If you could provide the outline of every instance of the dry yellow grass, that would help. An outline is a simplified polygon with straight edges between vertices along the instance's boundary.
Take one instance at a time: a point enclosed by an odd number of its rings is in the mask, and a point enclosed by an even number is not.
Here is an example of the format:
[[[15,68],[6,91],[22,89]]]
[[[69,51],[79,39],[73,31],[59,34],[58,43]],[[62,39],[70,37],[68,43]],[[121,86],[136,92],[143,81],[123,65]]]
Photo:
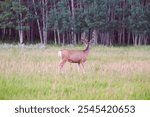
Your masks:
[[[150,46],[140,47],[105,47],[101,46],[93,47],[91,51],[87,61],[85,65],[85,73],[81,72],[78,72],[76,65],[72,64],[66,63],[63,69],[63,74],[58,72],[58,65],[59,61],[57,53],[60,47],[48,47],[44,48],[12,48],[1,48],[0,51],[0,99],[150,99]],[[73,49],[80,49],[84,47],[67,47]]]
[[[105,70],[109,72],[109,71],[113,72],[117,72],[123,74],[137,73],[138,71],[138,73],[141,72],[139,73],[145,72],[150,73],[150,60],[142,60],[144,61],[138,60],[139,61],[134,60],[136,61],[127,61],[129,62],[124,61],[120,62],[110,63],[103,65],[103,70]]]

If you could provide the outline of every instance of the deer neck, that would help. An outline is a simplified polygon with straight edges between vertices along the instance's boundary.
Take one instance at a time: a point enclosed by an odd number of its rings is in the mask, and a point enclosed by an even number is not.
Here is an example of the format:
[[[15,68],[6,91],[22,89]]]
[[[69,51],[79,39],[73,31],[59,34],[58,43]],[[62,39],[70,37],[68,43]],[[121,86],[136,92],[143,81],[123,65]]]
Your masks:
[[[83,51],[87,54],[88,54],[90,50],[89,43]]]

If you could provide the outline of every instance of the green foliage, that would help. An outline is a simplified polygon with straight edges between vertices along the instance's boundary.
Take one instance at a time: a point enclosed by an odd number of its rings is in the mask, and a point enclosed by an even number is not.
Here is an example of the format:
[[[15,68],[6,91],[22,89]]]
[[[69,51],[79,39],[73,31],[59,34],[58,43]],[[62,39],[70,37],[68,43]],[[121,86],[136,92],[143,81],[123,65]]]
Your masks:
[[[26,26],[25,25],[21,27],[20,25],[22,22],[22,24],[26,22],[28,19],[28,14],[27,16],[28,8],[26,6],[21,4],[19,0],[11,0],[8,2],[3,2],[3,4],[1,4],[2,9],[2,13],[0,15],[0,23],[1,21],[0,26],[2,28],[14,28],[18,30],[21,30],[19,29],[24,30],[29,28]]]
[[[107,1],[103,0],[96,0],[92,2],[94,3],[89,7],[89,15],[87,15],[91,17],[87,17],[87,22],[89,19],[89,23],[88,23],[90,28],[95,29],[95,28],[101,30],[106,30],[107,26],[107,9],[106,4],[107,6]]]
[[[98,32],[112,34],[110,39],[103,39],[107,41],[109,40],[117,42],[119,39],[121,44],[122,38],[125,39],[124,43],[128,42],[131,43],[131,39],[128,34],[140,34],[147,38],[141,41],[141,44],[145,40],[145,43],[150,34],[150,2],[141,0],[74,0],[74,4],[72,9],[71,0],[48,0],[48,4],[44,3],[40,0],[36,0],[35,3],[29,0],[25,1],[21,0],[6,0],[0,3],[0,28],[10,28],[18,30],[24,30],[29,29],[29,25],[31,22],[33,27],[38,25],[36,21],[38,18],[41,30],[45,30],[49,29],[51,32],[55,29],[59,29],[60,34],[62,33],[69,32],[69,33],[73,31],[77,34],[84,31],[91,32],[96,29]],[[46,17],[44,22],[43,16]],[[42,28],[45,23],[46,27]],[[48,12],[48,16],[44,15]],[[43,8],[46,13],[43,13]],[[38,13],[35,13],[35,9],[36,11]],[[117,36],[122,35],[124,36]],[[129,39],[126,38],[129,37]],[[73,10],[74,7],[74,12]]]
[[[71,28],[72,20],[70,16],[71,16],[71,13],[69,9],[68,10],[67,2],[67,1],[65,0],[57,2],[57,4],[55,3],[53,3],[57,5],[55,6],[56,8],[50,10],[48,16],[49,17],[48,20],[48,27],[51,29],[55,29],[57,28],[61,31],[59,32],[64,32],[70,30],[71,30]]]
[[[1,2],[1,6],[0,4],[1,8],[0,21],[0,27],[3,28],[10,27],[14,27],[14,22],[13,22],[15,19],[15,17],[14,17],[12,12],[10,8],[11,8],[11,2],[5,3],[7,2]]]
[[[137,32],[149,30],[149,21],[147,20],[150,11],[148,5],[144,6],[142,6],[138,0],[128,0],[126,1],[126,5],[122,7],[121,3],[122,4],[123,4],[121,0],[110,0],[112,1],[106,0],[82,0],[80,1],[81,5],[81,7],[75,7],[75,15],[74,19],[72,19],[70,10],[67,4],[68,0],[63,0],[61,1],[55,1],[56,6],[58,9],[53,8],[55,9],[50,10],[49,15],[49,26],[50,28],[57,27],[61,30],[64,31],[70,30],[73,26],[75,31],[79,32],[83,30],[92,29],[98,29],[103,31],[120,30],[121,28],[125,28],[131,31],[137,31]],[[110,11],[113,16],[110,16]]]

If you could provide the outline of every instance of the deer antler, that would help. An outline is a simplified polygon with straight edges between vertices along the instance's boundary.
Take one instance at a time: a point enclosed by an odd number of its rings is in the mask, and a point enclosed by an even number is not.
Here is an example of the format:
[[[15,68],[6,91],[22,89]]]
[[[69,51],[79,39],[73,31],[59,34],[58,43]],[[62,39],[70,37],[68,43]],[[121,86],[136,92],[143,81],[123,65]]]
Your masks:
[[[94,40],[96,39],[92,38],[89,43],[90,44],[92,44],[96,41]]]
[[[91,44],[95,42],[96,35],[96,31],[94,30],[92,34],[92,38],[89,43]]]
[[[84,44],[88,44],[88,40],[85,32],[84,31],[81,35],[81,40]]]

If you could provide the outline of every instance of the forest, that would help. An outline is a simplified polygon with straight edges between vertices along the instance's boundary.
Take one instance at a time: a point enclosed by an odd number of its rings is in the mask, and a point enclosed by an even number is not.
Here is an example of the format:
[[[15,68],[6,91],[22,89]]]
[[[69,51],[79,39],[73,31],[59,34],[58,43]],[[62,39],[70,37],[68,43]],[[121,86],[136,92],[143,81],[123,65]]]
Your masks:
[[[94,33],[95,44],[110,45],[150,45],[150,0],[0,0],[0,43],[9,43],[32,44],[40,43],[43,44],[53,44],[57,45],[72,44],[76,45],[81,43],[81,36],[83,32],[86,32],[89,40],[91,39]]]
[[[150,0],[0,0],[0,100],[58,100],[137,100],[150,100]]]

